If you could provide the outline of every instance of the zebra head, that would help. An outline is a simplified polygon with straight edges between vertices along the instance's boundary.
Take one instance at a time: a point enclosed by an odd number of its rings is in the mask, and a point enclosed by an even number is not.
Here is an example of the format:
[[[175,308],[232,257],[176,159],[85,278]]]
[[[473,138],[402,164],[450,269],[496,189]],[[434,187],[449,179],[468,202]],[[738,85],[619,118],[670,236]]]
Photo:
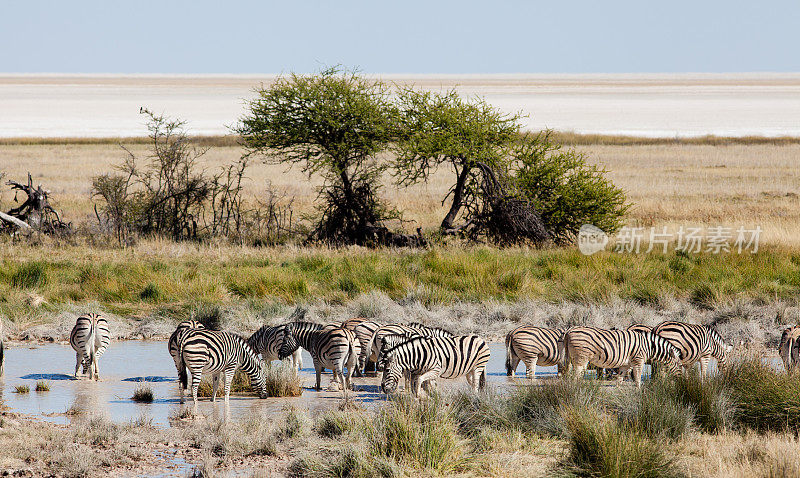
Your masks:
[[[296,327],[294,323],[289,323],[284,326],[284,334],[283,341],[278,354],[280,360],[284,360],[298,349],[300,345],[296,334],[295,327]]]
[[[727,345],[719,334],[714,329],[710,329],[711,347],[712,356],[717,360],[718,366],[720,369],[725,366],[727,358],[727,354],[731,352],[733,348],[733,345]]]
[[[386,359],[385,369],[381,385],[381,391],[386,394],[392,394],[397,390],[399,381],[402,374],[401,368],[394,354],[389,354]]]
[[[389,352],[397,346],[407,341],[412,337],[399,334],[390,334],[382,338],[377,362],[376,365],[376,370],[383,371],[388,363],[389,357]]]

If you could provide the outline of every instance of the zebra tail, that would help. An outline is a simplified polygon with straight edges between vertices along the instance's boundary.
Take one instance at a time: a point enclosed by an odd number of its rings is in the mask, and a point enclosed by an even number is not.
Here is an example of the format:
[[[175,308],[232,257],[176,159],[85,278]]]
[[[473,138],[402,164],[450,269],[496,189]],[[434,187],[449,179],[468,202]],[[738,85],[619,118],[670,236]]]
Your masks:
[[[506,360],[505,364],[507,372],[507,376],[511,376],[513,373],[511,362],[512,347],[511,346],[511,341],[507,336],[506,341]]]
[[[481,372],[481,374],[479,380],[479,389],[483,391],[486,387],[486,369],[484,368]]]
[[[87,340],[87,344],[89,348],[89,362],[87,365],[89,369],[90,378],[93,373],[93,365],[96,359],[96,331],[97,323],[95,318],[92,318],[89,334]],[[86,370],[84,367],[84,374]]]
[[[187,368],[183,358],[182,352],[182,348],[179,342],[178,355],[178,368],[179,382],[181,389],[186,390],[188,387],[188,377]]]

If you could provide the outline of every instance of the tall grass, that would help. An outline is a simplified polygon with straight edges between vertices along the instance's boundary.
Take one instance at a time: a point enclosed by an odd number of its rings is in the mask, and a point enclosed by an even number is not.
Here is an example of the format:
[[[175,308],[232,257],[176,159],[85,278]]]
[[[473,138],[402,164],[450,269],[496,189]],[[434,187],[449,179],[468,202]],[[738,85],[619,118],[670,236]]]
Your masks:
[[[731,399],[730,392],[719,379],[702,379],[697,373],[690,373],[675,377],[669,384],[673,387],[671,392],[680,402],[694,410],[696,424],[701,430],[711,433],[717,433],[732,426],[735,405]]]
[[[398,397],[379,411],[369,432],[369,444],[374,455],[408,465],[416,469],[439,474],[446,474],[458,471],[465,463],[464,450],[452,416],[438,397],[423,401],[404,395]]]
[[[667,454],[663,443],[652,440],[636,429],[598,415],[593,409],[571,408],[565,411],[565,420],[569,431],[570,451],[567,465],[577,476],[596,476],[620,478],[657,478],[679,476],[672,457]]]
[[[683,437],[693,430],[695,416],[694,407],[686,404],[676,396],[674,383],[671,377],[662,377],[651,381],[640,388],[635,389],[615,390],[610,399],[620,423],[627,429],[631,429],[652,439],[664,438],[675,441]]]
[[[796,433],[800,432],[800,376],[776,371],[774,367],[755,356],[736,360],[724,369],[719,379],[730,392],[731,398],[735,405],[734,417],[739,425],[759,431],[790,432]]]
[[[509,417],[525,431],[543,434],[554,437],[566,437],[569,433],[564,417],[564,411],[571,408],[580,409],[587,409],[605,401],[600,388],[595,381],[579,380],[557,379],[545,381],[543,385],[533,385],[521,386],[515,389],[508,398]]]

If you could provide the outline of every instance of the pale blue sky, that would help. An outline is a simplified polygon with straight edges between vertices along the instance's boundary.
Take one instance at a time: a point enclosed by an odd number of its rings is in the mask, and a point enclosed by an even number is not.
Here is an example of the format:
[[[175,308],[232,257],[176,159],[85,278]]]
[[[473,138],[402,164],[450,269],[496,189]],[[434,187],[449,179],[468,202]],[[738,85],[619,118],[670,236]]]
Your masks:
[[[370,72],[393,73],[605,73],[628,72],[800,72],[800,1],[661,1],[634,0],[466,1],[404,0],[399,2],[373,1],[149,1],[80,1],[0,0],[0,72],[123,73],[268,73],[316,71],[323,65],[342,64]]]

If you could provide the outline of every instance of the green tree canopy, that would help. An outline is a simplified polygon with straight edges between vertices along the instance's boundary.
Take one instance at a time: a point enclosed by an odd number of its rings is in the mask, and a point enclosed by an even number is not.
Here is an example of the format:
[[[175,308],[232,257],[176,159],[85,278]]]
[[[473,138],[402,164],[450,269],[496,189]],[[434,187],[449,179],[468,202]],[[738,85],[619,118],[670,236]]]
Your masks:
[[[249,103],[249,110],[236,129],[241,136],[248,154],[262,154],[268,162],[279,164],[300,164],[305,174],[321,174],[325,182],[319,192],[323,202],[319,207],[320,215],[312,235],[317,239],[338,243],[362,243],[369,240],[384,219],[392,215],[376,195],[382,166],[375,158],[396,137],[397,115],[388,88],[381,81],[365,78],[355,72],[333,67],[314,75],[292,74],[258,90],[258,97]]]
[[[405,89],[399,93],[400,131],[396,147],[393,174],[399,185],[407,185],[426,180],[439,166],[446,165],[453,168],[456,177],[453,186],[443,201],[452,195],[451,207],[440,225],[444,231],[453,231],[456,218],[468,203],[478,200],[481,181],[481,163],[495,170],[504,168],[511,145],[519,130],[518,116],[504,114],[481,99],[464,100],[454,90],[442,94]]]

